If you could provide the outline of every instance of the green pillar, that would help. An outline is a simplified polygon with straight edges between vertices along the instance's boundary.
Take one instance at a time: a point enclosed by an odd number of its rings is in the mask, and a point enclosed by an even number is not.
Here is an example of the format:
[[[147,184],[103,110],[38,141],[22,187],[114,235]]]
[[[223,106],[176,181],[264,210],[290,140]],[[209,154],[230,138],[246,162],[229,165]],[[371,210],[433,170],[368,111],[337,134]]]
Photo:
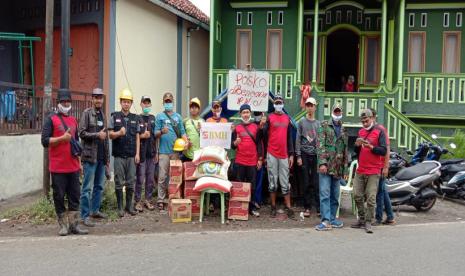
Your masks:
[[[398,84],[402,84],[403,68],[403,61],[404,41],[404,31],[405,11],[405,0],[400,0],[399,23],[399,37],[398,41],[399,41],[398,47],[399,51],[398,60]]]
[[[215,17],[215,12],[214,14],[215,8],[215,1],[211,1],[210,4],[210,18],[209,47],[210,45],[209,54],[209,99],[208,97],[209,102],[212,101],[213,97],[212,93],[213,85],[213,66],[214,62],[213,58],[214,56],[213,54],[215,49],[214,48],[214,41],[215,35],[214,37],[215,27],[214,29],[215,23],[214,25]]]
[[[297,83],[300,84],[301,82],[302,76],[301,71],[302,73],[302,52],[303,44],[302,46],[303,36],[303,0],[299,0],[298,7],[298,21],[297,32],[298,36],[297,45],[297,59],[296,63],[297,67]]]
[[[385,81],[385,74],[386,54],[386,34],[387,28],[386,30],[387,24],[386,26],[387,18],[387,0],[383,0],[382,5],[382,42],[381,40],[382,45],[381,52],[381,76],[380,74],[381,79],[380,81],[381,85],[383,85]]]
[[[314,26],[313,39],[314,37],[313,46],[313,56],[312,77],[312,83],[315,87],[316,83],[317,79],[316,80],[317,74],[317,63],[318,43],[318,27],[319,23],[318,22],[319,4],[319,0],[315,0],[314,17]]]

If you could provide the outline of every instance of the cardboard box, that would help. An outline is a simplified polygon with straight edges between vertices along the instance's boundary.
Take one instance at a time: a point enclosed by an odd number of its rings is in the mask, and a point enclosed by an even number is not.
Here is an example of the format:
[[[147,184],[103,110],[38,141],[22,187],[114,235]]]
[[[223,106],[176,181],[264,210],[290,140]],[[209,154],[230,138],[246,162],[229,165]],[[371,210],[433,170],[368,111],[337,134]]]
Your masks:
[[[200,198],[201,194],[201,192],[192,190],[195,188],[196,180],[190,180],[184,182],[184,196],[185,198],[198,197]]]
[[[248,213],[249,206],[249,202],[237,201],[231,201],[230,199],[228,209],[228,219],[243,220],[248,220],[249,212]]]
[[[249,202],[251,199],[251,185],[250,183],[242,182],[231,182],[232,185],[230,193],[230,201],[234,201]]]
[[[195,180],[195,178],[193,176],[194,172],[196,171],[197,167],[193,162],[184,162],[183,167],[184,165],[184,178],[186,181],[191,180]]]
[[[191,205],[192,217],[199,217],[200,215],[200,196],[198,197],[191,197],[187,199],[190,199],[192,203]]]
[[[182,178],[183,170],[183,165],[181,160],[170,160],[170,177],[175,176],[181,176]]]
[[[182,197],[182,183],[180,184],[174,184],[170,183],[168,186],[168,198],[171,199],[181,199]]]
[[[191,200],[187,199],[171,199],[169,203],[169,214],[172,222],[190,222],[192,219],[192,204]]]

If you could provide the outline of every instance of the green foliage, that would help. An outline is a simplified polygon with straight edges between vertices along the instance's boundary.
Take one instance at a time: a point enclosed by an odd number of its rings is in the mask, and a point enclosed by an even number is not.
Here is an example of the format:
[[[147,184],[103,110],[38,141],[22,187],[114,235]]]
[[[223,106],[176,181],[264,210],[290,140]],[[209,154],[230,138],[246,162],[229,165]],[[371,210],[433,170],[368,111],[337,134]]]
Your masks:
[[[455,154],[451,157],[454,158],[465,158],[465,132],[461,131],[462,130],[457,130],[454,135],[452,139],[448,142],[450,143],[454,143],[455,144],[457,148],[455,149],[450,148],[450,146],[446,147],[450,150]]]

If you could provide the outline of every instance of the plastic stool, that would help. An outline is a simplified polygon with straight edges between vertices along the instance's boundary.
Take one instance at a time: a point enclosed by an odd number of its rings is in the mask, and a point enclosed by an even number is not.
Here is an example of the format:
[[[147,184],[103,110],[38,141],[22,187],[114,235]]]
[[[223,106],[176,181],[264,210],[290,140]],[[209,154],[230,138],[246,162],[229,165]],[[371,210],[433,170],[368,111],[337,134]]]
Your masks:
[[[214,189],[206,189],[201,192],[200,211],[199,223],[200,222],[202,222],[203,218],[205,204],[206,206],[206,214],[209,215],[210,198],[210,194],[220,194],[221,200],[221,223],[224,224],[225,220],[224,216],[225,212],[225,205],[224,192]],[[205,197],[206,195],[206,201],[204,205],[204,202]]]

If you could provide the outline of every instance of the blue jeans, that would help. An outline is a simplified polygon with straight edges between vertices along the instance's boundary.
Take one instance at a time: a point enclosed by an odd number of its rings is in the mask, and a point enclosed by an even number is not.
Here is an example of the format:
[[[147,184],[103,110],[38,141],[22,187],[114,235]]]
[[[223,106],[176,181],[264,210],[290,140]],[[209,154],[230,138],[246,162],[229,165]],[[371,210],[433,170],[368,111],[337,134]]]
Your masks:
[[[387,220],[392,220],[394,219],[394,215],[390,199],[388,192],[385,187],[385,178],[381,177],[379,182],[378,191],[376,197],[376,213],[375,217],[376,221],[382,221],[383,215],[383,206],[387,216]]]
[[[90,212],[95,213],[99,211],[104,187],[105,167],[105,163],[102,161],[98,161],[95,163],[83,162],[83,166],[84,176],[80,200],[80,211],[82,220],[90,216]]]
[[[338,200],[340,191],[340,179],[339,179],[327,174],[323,174],[319,173],[319,187],[320,203],[320,207],[321,221],[324,222],[324,221],[333,222],[336,218],[336,214],[339,204]]]

